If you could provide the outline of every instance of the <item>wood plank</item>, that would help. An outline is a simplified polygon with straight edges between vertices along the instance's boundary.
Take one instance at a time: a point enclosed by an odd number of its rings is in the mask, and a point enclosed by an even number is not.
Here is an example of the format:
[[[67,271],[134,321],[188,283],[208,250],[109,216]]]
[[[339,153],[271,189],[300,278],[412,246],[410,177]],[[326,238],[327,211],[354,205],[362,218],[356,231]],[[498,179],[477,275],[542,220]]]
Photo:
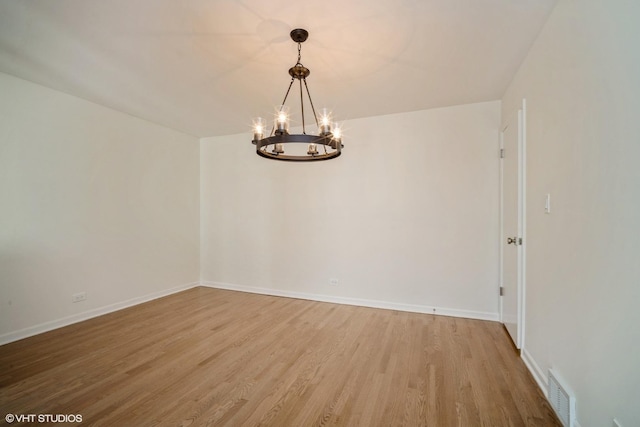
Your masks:
[[[440,426],[560,426],[557,418],[512,347],[501,324],[490,322],[333,304],[204,288],[196,288],[0,347],[0,406],[6,414],[81,414],[86,425],[243,425],[306,426],[329,425],[352,426]]]

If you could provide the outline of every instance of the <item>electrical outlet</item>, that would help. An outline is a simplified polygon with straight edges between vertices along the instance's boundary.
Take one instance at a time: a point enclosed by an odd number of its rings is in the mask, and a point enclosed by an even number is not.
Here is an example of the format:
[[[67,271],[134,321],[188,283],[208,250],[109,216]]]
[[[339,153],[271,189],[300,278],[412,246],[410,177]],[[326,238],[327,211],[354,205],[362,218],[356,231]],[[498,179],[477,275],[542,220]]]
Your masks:
[[[72,295],[72,302],[75,303],[83,301],[87,299],[86,292],[81,292]]]
[[[337,286],[339,281],[338,280],[337,278],[333,278],[329,279],[329,281],[330,285]]]

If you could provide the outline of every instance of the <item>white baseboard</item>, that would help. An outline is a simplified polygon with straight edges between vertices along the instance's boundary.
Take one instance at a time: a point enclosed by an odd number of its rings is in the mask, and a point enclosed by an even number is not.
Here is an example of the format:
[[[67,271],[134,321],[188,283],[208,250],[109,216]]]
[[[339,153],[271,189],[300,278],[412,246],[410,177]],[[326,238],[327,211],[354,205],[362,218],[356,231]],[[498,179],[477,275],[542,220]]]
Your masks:
[[[483,312],[418,305],[353,298],[289,291],[277,290],[277,289],[246,286],[212,281],[202,281],[199,285],[207,287],[267,295],[293,298],[324,302],[384,309],[449,316],[482,320],[499,321],[499,313]]]
[[[547,377],[528,351],[524,347],[521,352],[521,357],[525,364],[528,369],[534,378],[536,382],[542,391],[545,397],[548,397],[548,379]]]
[[[12,342],[69,325],[133,306],[192,288],[200,285],[200,282],[193,282],[142,296],[90,310],[52,321],[43,323],[16,331],[0,335],[0,345],[6,344]]]
[[[334,296],[288,291],[266,288],[261,288],[208,281],[190,283],[105,306],[15,331],[0,335],[0,345],[16,341],[106,314],[199,286],[261,294],[310,300],[324,302],[412,312],[483,320],[498,321],[499,317],[498,313],[482,312],[427,306]]]

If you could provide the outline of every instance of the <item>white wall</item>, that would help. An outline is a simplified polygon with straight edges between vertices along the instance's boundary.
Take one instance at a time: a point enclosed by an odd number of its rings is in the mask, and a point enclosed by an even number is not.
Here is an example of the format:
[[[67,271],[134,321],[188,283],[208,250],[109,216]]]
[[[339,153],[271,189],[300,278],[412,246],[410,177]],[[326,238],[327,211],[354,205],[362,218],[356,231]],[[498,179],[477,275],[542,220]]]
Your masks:
[[[0,73],[0,275],[0,342],[13,339],[81,318],[83,313],[97,313],[102,308],[165,291],[171,288],[198,281],[199,221],[199,142],[196,138]],[[71,295],[86,291],[87,301],[72,304]]]
[[[201,145],[201,279],[214,284],[270,292],[352,299],[414,305],[424,309],[434,307],[456,314],[496,319],[498,309],[498,223],[499,171],[497,154],[500,101],[353,120],[346,123],[344,153],[339,159],[309,164],[269,161],[256,155],[249,134],[203,139]],[[338,286],[329,285],[329,278],[339,278]]]
[[[640,425],[640,311],[637,306],[640,301],[640,122],[640,1],[561,0],[503,99],[503,116],[515,110],[523,97],[527,98],[528,122],[528,258],[525,356],[529,355],[545,377],[549,368],[555,368],[576,392],[578,420],[582,426],[611,426],[614,415],[626,427]],[[544,196],[548,192],[552,198],[552,214],[544,215]]]

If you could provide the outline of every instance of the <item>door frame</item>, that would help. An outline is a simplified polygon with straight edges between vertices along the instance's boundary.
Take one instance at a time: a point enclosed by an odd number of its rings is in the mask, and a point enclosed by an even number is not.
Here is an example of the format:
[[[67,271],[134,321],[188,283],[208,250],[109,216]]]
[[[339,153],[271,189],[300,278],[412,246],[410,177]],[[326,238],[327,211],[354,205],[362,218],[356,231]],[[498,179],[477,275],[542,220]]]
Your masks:
[[[522,239],[522,244],[517,246],[517,318],[517,342],[514,343],[517,349],[522,350],[525,344],[526,276],[526,247],[527,243],[526,228],[526,99],[523,99],[521,108],[516,113],[511,115],[507,121],[500,126],[500,149],[504,150],[504,132],[508,126],[515,122],[518,127],[518,210],[518,237]],[[501,154],[500,159],[500,210],[499,253],[500,263],[499,270],[500,290],[504,285],[504,248],[505,236],[503,231],[504,217],[504,197],[503,193],[504,173],[504,160]],[[500,322],[503,323],[503,296],[499,296]]]

